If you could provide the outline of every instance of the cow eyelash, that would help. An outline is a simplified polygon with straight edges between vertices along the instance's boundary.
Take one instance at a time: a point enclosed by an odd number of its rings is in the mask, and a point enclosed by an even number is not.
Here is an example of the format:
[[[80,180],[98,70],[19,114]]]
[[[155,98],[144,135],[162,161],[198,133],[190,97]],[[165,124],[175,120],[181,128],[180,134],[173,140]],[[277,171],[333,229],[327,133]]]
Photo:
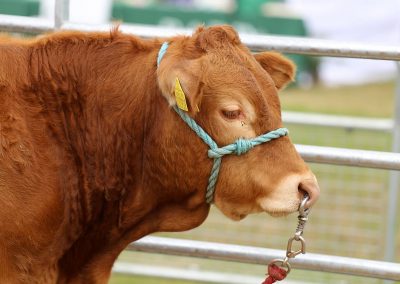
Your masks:
[[[240,110],[235,110],[231,111],[223,110],[222,113],[227,119],[232,119],[230,120],[237,119],[238,119],[242,113],[241,112]]]

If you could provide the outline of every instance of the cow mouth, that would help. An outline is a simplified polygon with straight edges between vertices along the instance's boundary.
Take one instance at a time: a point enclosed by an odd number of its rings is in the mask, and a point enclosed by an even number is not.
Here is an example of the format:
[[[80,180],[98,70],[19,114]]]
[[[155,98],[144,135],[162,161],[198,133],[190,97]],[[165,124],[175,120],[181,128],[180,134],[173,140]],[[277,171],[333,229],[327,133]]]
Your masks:
[[[235,221],[240,221],[246,218],[249,214],[256,213],[260,213],[264,212],[271,216],[275,218],[285,217],[295,212],[297,212],[298,205],[293,208],[287,209],[282,209],[270,210],[272,209],[266,210],[262,210],[255,212],[244,213],[240,212],[234,212],[232,211],[226,214],[225,215],[229,218]]]
[[[267,206],[255,206],[252,208],[240,208],[236,207],[235,209],[229,209],[225,207],[219,209],[225,216],[234,221],[240,221],[247,217],[248,215],[256,213],[266,213],[273,217],[284,217],[288,215],[298,211],[299,203],[300,205],[300,200],[295,200],[287,204],[286,202],[285,206],[280,206],[277,204],[272,204],[269,201]]]
[[[284,217],[295,212],[297,212],[300,204],[300,200],[298,199],[292,200],[291,202],[285,201],[287,202],[275,202],[267,199],[263,199],[265,200],[260,201],[260,206],[263,210],[265,212],[269,214],[270,216],[275,217]]]
[[[292,210],[290,211],[279,211],[269,212],[265,212],[267,213],[271,216],[275,218],[284,217],[288,216],[288,215],[293,213],[297,211],[298,210]]]

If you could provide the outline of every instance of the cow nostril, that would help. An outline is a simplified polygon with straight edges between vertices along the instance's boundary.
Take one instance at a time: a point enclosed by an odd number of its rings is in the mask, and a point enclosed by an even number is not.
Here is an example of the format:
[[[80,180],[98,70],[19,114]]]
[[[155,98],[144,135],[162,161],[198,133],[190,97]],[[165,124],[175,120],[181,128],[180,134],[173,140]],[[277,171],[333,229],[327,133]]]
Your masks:
[[[301,198],[302,199],[303,199],[307,196],[309,196],[308,192],[305,190],[303,190],[301,185],[300,183],[298,188]]]
[[[305,206],[305,208],[309,208],[313,205],[315,204],[319,197],[320,191],[318,184],[314,179],[306,179],[299,183],[298,189],[303,199],[306,193],[309,197],[309,199],[307,202]]]

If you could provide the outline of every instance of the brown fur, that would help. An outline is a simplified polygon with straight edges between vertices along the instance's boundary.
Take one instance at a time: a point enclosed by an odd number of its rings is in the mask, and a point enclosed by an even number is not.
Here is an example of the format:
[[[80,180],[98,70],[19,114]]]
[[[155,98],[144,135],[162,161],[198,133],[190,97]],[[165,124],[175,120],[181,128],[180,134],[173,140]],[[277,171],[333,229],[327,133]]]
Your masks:
[[[281,126],[280,109],[276,91],[294,76],[293,65],[274,53],[259,58],[260,65],[241,43],[235,31],[229,27],[200,28],[190,37],[179,36],[169,39],[170,46],[158,70],[155,62],[161,41],[145,40],[113,30],[109,33],[60,32],[29,40],[18,40],[6,37],[0,39],[0,283],[107,283],[115,257],[131,242],[152,232],[188,230],[202,224],[210,208],[205,202],[205,190],[212,162],[206,155],[207,148],[170,108],[164,97],[173,105],[172,93],[174,77],[179,77],[186,92],[191,114],[221,144],[230,143],[238,137],[257,135]],[[259,198],[268,196],[283,179],[290,174],[310,174],[287,137],[258,147],[244,156],[224,158],[216,193],[216,205],[231,218],[262,210],[256,203]],[[247,126],[242,129],[220,118],[219,106],[230,99],[245,108]],[[290,194],[291,201],[283,201],[280,208],[271,209],[271,213],[288,213],[295,210],[300,197],[297,187],[282,197]],[[193,110],[196,104],[201,108],[199,114]],[[242,211],[235,213],[232,205]]]

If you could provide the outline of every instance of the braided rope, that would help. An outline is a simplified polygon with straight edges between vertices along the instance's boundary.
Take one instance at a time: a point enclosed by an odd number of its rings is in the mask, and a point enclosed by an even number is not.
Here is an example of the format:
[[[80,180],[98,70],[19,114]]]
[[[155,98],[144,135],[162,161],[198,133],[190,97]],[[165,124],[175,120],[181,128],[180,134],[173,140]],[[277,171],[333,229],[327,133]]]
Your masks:
[[[164,42],[159,50],[157,60],[157,68],[160,64],[161,60],[166,52],[166,49],[167,51],[169,45],[168,42]]]
[[[172,107],[187,125],[211,148],[208,151],[208,157],[214,159],[214,160],[209,179],[206,194],[206,200],[210,205],[213,201],[215,188],[223,156],[231,154],[241,155],[247,153],[251,149],[256,146],[280,137],[288,135],[288,130],[285,128],[280,128],[254,138],[250,139],[239,138],[233,143],[219,148],[216,142],[187,114],[176,106]]]
[[[218,146],[214,140],[196,123],[193,119],[175,105],[173,108],[186,123],[211,149],[216,149],[219,147]]]
[[[208,150],[208,157],[213,158],[219,158],[225,155],[232,154],[241,155],[246,153],[254,147],[263,143],[268,142],[279,137],[288,135],[288,130],[285,128],[280,128],[275,130],[274,130],[267,133],[251,139],[247,139],[239,138],[233,143],[223,147]]]

